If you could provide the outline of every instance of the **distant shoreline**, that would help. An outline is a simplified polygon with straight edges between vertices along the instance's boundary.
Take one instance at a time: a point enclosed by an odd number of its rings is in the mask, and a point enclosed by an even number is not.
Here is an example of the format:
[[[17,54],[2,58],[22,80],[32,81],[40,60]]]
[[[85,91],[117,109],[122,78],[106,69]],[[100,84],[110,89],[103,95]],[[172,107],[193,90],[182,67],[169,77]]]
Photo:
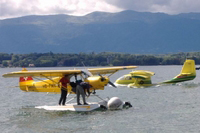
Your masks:
[[[102,66],[119,66],[138,65],[142,66],[151,65],[182,65],[186,59],[191,59],[195,60],[196,65],[200,64],[200,52],[184,52],[173,54],[165,54],[161,55],[145,54],[147,55],[141,54],[137,54],[117,53],[111,52],[93,53],[95,52],[89,53],[78,53],[80,54],[72,53],[67,53],[65,54],[61,53],[57,53],[49,52],[47,53],[40,53],[20,54],[16,54],[0,53],[0,66],[1,68],[8,67],[80,67],[84,66],[89,67]]]

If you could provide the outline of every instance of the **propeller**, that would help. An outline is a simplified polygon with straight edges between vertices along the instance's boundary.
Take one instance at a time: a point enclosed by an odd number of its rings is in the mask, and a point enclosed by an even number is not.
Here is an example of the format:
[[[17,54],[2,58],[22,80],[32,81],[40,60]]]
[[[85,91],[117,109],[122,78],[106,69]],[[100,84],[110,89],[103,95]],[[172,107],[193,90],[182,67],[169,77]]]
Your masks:
[[[109,82],[108,83],[112,86],[116,88],[118,88],[113,84],[115,83],[112,83],[109,79]],[[101,74],[98,74],[101,78],[102,83],[105,79],[106,80]]]
[[[91,76],[93,76],[91,72],[86,69],[82,70],[82,73],[90,77]],[[101,80],[102,82],[106,80],[105,76],[104,78],[100,73],[98,74],[101,78]],[[107,83],[116,88],[118,88],[113,84],[115,83],[113,83],[110,81]]]

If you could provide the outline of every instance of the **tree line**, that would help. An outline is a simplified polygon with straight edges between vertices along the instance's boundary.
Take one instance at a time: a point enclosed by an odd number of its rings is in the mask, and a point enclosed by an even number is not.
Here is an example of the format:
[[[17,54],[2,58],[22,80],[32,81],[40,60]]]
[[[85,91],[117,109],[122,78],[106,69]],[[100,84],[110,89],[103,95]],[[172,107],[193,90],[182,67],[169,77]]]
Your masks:
[[[114,66],[135,65],[181,65],[184,63],[185,59],[194,59],[196,64],[200,64],[200,52],[191,52],[185,53],[183,52],[174,54],[152,55],[129,54],[123,53],[116,53],[110,52],[94,53],[96,52],[88,53],[77,53],[79,54],[71,53],[57,53],[49,52],[47,53],[40,53],[20,54],[16,54],[0,53],[0,63],[2,67],[27,67],[31,66],[38,67],[60,67],[65,66],[69,67],[80,66]]]

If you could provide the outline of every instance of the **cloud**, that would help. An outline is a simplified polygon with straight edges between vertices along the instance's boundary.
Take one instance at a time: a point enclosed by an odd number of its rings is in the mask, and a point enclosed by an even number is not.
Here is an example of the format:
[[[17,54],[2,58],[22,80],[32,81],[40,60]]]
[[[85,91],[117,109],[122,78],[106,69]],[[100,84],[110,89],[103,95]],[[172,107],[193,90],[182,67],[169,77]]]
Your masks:
[[[122,0],[69,0],[0,0],[0,19],[23,16],[28,15],[40,15],[59,14],[80,15],[84,15],[94,11],[114,12],[118,12],[124,10],[133,10],[143,12],[162,12],[170,14],[174,14],[192,12],[200,12],[200,1],[196,0]]]
[[[84,15],[94,11],[98,11],[113,12],[121,11],[121,9],[112,5],[108,4],[106,1],[100,0],[53,0],[6,0],[1,0],[0,3],[0,19],[4,18],[15,17],[23,16],[28,15],[40,15],[57,14],[61,14],[80,15]]]
[[[132,10],[144,12],[161,12],[169,14],[177,14],[181,13],[196,12],[200,12],[200,1],[194,0],[122,0],[124,1],[118,0],[106,0],[107,2],[108,3],[119,8],[121,8],[125,10],[130,9],[128,10]]]

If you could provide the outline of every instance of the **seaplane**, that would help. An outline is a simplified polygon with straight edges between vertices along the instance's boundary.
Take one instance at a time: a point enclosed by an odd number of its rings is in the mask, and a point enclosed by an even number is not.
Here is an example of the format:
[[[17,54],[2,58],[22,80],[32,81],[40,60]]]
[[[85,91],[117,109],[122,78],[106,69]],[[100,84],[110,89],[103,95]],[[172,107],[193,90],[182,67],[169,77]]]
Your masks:
[[[82,69],[64,70],[29,70],[29,71],[25,68],[24,67],[21,71],[17,71],[4,74],[2,76],[6,78],[17,77],[19,78],[19,87],[22,91],[29,92],[40,92],[53,93],[57,94],[60,93],[60,88],[61,84],[59,84],[59,80],[65,75],[69,75],[71,82],[71,78],[79,76],[80,80],[87,82],[91,85],[90,91],[96,96],[100,98],[102,100],[99,102],[92,102],[87,105],[77,105],[77,103],[70,103],[70,101],[74,98],[70,99],[64,106],[55,105],[57,106],[36,106],[36,108],[49,110],[70,111],[91,111],[99,109],[116,109],[125,107],[125,108],[133,106],[129,102],[125,102],[121,101],[118,97],[114,97],[106,100],[101,98],[97,95],[96,94],[96,90],[104,90],[105,86],[109,84],[114,87],[117,87],[110,81],[109,77],[115,73],[121,70],[129,69],[133,69],[137,67],[138,66],[119,66],[117,67],[112,67],[92,68],[86,69],[80,70]],[[77,83],[72,81],[67,87],[69,95],[70,94],[76,94],[73,90],[74,84],[76,84]]]
[[[164,81],[160,83],[152,83],[151,78],[155,73],[150,71],[142,70],[137,70],[133,71],[128,74],[122,76],[117,79],[114,83],[117,86],[126,86],[130,88],[142,88],[147,87],[164,84],[175,84],[179,82],[182,82],[192,80],[196,77],[196,74],[195,61],[191,59],[186,59],[186,61],[185,61],[181,71],[180,74],[179,74],[173,78],[174,79]]]

